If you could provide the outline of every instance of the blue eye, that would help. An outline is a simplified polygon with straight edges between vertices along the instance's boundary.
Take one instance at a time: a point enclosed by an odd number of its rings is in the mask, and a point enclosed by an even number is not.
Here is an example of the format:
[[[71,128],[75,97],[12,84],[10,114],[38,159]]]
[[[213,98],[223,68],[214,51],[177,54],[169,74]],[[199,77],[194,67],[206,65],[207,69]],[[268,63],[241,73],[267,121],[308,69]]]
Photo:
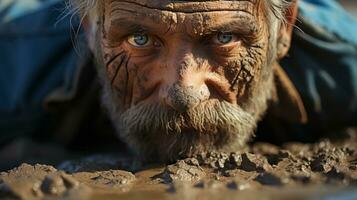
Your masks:
[[[128,39],[128,42],[132,45],[138,47],[144,47],[150,45],[151,41],[150,37],[148,36],[150,35],[139,33],[131,35]]]
[[[134,40],[136,44],[141,46],[147,44],[149,40],[149,39],[148,35],[144,34],[138,34],[134,35]]]
[[[227,44],[233,41],[234,39],[234,35],[231,33],[218,33],[217,36],[217,42],[221,44]]]

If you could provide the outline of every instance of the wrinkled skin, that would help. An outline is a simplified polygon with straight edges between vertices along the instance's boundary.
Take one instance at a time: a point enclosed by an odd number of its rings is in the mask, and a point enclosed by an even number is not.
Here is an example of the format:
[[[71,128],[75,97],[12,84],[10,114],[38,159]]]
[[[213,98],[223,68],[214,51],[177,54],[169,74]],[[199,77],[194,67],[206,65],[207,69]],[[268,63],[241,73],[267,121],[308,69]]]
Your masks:
[[[139,155],[146,159],[153,160],[169,161],[203,150],[220,150],[235,151],[242,149],[253,133],[257,123],[266,110],[274,91],[272,63],[276,60],[276,54],[274,50],[278,45],[269,32],[269,25],[265,14],[263,1],[236,1],[172,2],[168,1],[130,0],[125,1],[109,0],[104,2],[101,8],[101,17],[94,45],[104,89],[103,101],[109,111],[120,136]]]

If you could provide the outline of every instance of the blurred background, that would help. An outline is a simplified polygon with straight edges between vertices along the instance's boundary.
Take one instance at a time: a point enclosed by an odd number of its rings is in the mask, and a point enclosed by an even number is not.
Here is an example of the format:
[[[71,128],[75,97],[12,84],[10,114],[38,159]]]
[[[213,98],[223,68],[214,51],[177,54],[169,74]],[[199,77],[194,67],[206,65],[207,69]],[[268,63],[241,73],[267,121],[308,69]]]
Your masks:
[[[355,0],[340,0],[340,1],[346,9],[347,10],[355,17],[357,18],[357,1]]]

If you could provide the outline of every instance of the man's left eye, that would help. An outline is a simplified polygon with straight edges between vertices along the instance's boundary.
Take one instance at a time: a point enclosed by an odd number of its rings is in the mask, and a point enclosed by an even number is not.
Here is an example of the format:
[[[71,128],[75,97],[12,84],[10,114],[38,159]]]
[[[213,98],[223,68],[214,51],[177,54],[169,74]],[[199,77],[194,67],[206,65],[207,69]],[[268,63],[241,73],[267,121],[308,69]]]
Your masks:
[[[235,42],[237,40],[235,35],[233,33],[227,32],[224,32],[216,34],[214,38],[212,39],[214,39],[214,43],[223,45],[228,44],[232,42]]]
[[[128,41],[130,44],[136,47],[146,47],[152,44],[152,40],[150,36],[148,34],[142,33],[136,33],[138,34],[134,34],[130,36],[129,35]]]

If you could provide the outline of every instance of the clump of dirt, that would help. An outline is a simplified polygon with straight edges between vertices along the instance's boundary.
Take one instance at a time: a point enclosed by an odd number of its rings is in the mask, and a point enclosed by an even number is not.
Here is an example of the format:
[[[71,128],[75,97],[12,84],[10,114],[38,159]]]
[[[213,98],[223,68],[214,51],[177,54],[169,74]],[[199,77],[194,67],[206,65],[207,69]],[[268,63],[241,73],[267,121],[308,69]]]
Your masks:
[[[191,180],[192,174],[185,169],[195,169],[206,173],[206,177],[220,176],[221,178],[238,177],[245,180],[253,180],[263,185],[314,184],[326,184],[331,183],[343,185],[357,184],[357,172],[356,168],[357,162],[357,143],[353,141],[338,145],[326,140],[313,145],[300,144],[294,143],[285,145],[285,150],[269,144],[262,143],[252,146],[250,153],[234,153],[214,152],[202,153],[191,158],[178,161],[176,164],[167,166],[164,175],[168,174],[175,179],[182,180]],[[176,174],[170,169],[175,168]],[[182,174],[183,170],[189,172]]]
[[[297,195],[295,199],[303,199],[326,195],[341,195],[357,197],[356,189],[357,185],[357,137],[352,137],[347,140],[333,143],[327,139],[315,144],[307,144],[293,143],[287,144],[282,148],[270,144],[262,143],[254,144],[248,152],[241,153],[237,152],[203,152],[190,158],[179,160],[171,165],[154,167],[147,165],[138,165],[136,161],[126,156],[97,155],[74,161],[66,161],[56,168],[44,165],[33,165],[24,164],[10,171],[0,173],[0,198],[15,199],[56,199],[60,197],[64,199],[113,199],[117,198],[126,199],[176,199],[195,198],[199,197],[203,199],[227,199],[238,198],[258,199],[262,197],[266,199],[280,199],[289,198],[291,194]]]
[[[178,161],[176,164],[170,165],[166,167],[164,173],[163,171],[162,177],[165,183],[168,183],[176,180],[185,181],[196,181],[202,179],[205,175],[205,171],[200,167],[199,162],[194,158],[190,158],[192,159],[182,160]]]
[[[79,182],[70,175],[58,170],[51,166],[41,165],[36,165],[32,166],[27,164],[22,164],[22,165],[14,169],[7,172],[2,172],[0,175],[0,199],[6,198],[11,199],[41,199],[47,196],[59,196],[69,192],[69,191],[74,190],[80,191],[84,187],[80,186]]]

